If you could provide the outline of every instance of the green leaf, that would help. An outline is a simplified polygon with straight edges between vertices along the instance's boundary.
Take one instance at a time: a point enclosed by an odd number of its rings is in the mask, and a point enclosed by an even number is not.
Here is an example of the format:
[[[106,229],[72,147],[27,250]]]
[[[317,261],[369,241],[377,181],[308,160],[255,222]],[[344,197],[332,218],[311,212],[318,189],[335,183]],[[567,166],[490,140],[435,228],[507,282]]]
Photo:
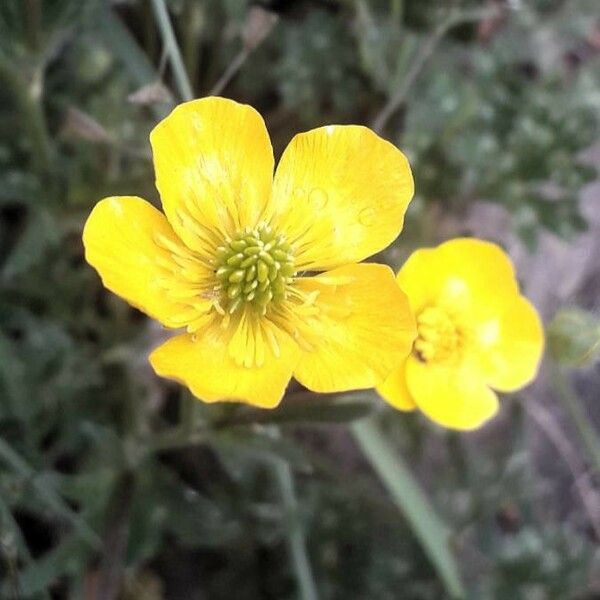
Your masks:
[[[66,574],[74,575],[82,569],[88,557],[80,537],[72,535],[64,539],[59,545],[19,573],[20,592],[23,598],[31,598],[46,591],[49,585],[59,577]],[[8,593],[8,589],[0,588],[0,597],[11,598],[10,594],[4,597],[1,593]]]
[[[29,549],[19,526],[12,515],[10,508],[5,502],[0,494],[0,544],[4,548],[6,545],[6,536],[10,535],[10,543],[27,562],[31,562],[31,556]]]
[[[296,401],[292,398],[288,399],[274,411],[248,409],[235,414],[233,418],[234,423],[286,424],[291,425],[301,423],[329,423],[347,423],[365,417],[373,411],[373,405],[367,401],[336,401],[330,398],[316,399],[312,396],[309,400]]]
[[[29,480],[32,486],[44,501],[56,512],[71,522],[77,531],[80,537],[93,547],[99,547],[100,543],[100,539],[97,535],[78,514],[73,511],[54,489],[47,478],[38,477],[37,474],[27,463],[10,445],[0,438],[0,458],[8,464],[16,471]]]
[[[312,468],[305,454],[292,440],[283,438],[274,438],[266,432],[264,427],[261,431],[255,431],[245,427],[233,427],[211,436],[210,441],[214,448],[221,451],[229,451],[260,459],[284,458],[295,468],[305,472],[310,472]]]
[[[448,530],[431,505],[425,494],[400,457],[389,444],[373,419],[365,419],[352,424],[352,431],[361,449],[411,527],[444,584],[450,597],[455,598],[464,598],[465,594],[461,581],[458,567],[449,547],[448,540]]]
[[[58,242],[57,225],[51,214],[46,210],[39,208],[29,215],[25,229],[3,265],[1,274],[3,279],[8,279],[24,273],[33,266],[40,262],[48,250]]]

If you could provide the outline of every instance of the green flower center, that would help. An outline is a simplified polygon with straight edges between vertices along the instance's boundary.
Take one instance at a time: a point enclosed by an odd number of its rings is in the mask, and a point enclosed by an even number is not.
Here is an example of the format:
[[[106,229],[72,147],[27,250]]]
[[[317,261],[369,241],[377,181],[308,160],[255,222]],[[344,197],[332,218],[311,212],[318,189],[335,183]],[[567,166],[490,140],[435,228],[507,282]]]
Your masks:
[[[254,229],[244,229],[217,249],[215,274],[219,283],[217,288],[222,291],[223,309],[232,314],[248,304],[264,314],[269,303],[281,301],[285,296],[287,286],[295,275],[294,258],[291,247],[282,234],[277,235],[269,225],[260,225]]]

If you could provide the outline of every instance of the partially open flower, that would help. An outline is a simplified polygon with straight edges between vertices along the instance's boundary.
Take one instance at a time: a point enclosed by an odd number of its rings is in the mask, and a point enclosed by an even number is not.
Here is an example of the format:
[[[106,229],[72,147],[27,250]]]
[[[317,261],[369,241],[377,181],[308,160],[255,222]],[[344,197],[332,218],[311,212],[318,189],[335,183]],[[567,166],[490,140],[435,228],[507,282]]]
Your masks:
[[[185,330],[155,350],[149,358],[157,374],[180,381],[204,401],[238,400],[264,407],[277,406],[292,374],[311,391],[330,392],[377,386],[408,353],[415,335],[414,319],[389,267],[375,264],[353,264],[386,247],[401,231],[405,211],[413,193],[413,180],[407,160],[399,150],[363,126],[328,126],[297,135],[285,151],[273,179],[273,152],[263,120],[252,107],[221,98],[205,98],[180,105],[150,133],[157,181],[165,215],[138,197],[112,197],[98,202],[86,224],[83,237],[88,261],[99,272],[105,286],[169,328]]]
[[[406,294],[416,317],[418,334],[409,357],[399,363],[387,380],[376,389],[390,404],[402,410],[420,409],[431,419],[444,426],[457,429],[472,429],[481,425],[498,411],[498,400],[493,390],[508,392],[517,390],[531,381],[536,375],[544,344],[543,328],[535,308],[521,294],[510,259],[498,246],[481,240],[461,238],[452,240],[432,249],[422,249],[413,253],[398,273],[397,282]]]

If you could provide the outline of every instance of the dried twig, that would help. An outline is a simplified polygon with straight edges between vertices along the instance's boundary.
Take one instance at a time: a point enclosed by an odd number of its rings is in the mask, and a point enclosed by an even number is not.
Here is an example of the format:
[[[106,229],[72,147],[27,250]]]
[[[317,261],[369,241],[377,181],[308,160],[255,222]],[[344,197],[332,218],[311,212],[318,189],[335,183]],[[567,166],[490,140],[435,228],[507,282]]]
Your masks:
[[[594,488],[582,460],[555,418],[551,413],[535,402],[530,399],[523,405],[527,413],[548,438],[554,446],[570,470],[583,505],[596,536],[600,541],[600,505],[598,501],[598,493]]]
[[[219,95],[244,64],[253,51],[266,39],[278,20],[277,15],[258,6],[254,6],[249,9],[248,14],[242,35],[244,44],[242,48],[239,52],[233,59],[223,74],[212,88],[209,95]]]
[[[413,86],[425,65],[449,30],[458,25],[471,22],[475,22],[498,15],[499,10],[497,6],[466,11],[452,11],[432,32],[423,44],[405,76],[396,90],[372,122],[371,127],[376,132],[381,133],[392,116],[404,103],[410,90]]]

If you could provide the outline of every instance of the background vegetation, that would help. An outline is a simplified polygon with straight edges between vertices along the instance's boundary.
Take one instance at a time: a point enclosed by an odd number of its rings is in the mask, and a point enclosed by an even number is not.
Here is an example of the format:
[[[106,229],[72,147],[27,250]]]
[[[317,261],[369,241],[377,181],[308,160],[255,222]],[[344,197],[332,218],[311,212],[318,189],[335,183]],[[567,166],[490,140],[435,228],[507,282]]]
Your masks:
[[[598,438],[600,374],[593,363],[600,341],[597,317],[599,234],[597,171],[600,109],[600,17],[597,0],[455,0],[346,0],[248,3],[234,0],[3,0],[0,11],[0,598],[19,599],[245,600],[293,598],[423,600],[456,597],[497,600],[591,599],[600,597],[600,449]],[[550,326],[549,356],[542,378],[530,389],[504,400],[501,415],[478,433],[460,435],[443,431],[418,415],[393,412],[369,391],[338,397],[314,397],[293,385],[280,411],[266,413],[235,406],[204,406],[150,371],[145,357],[165,334],[104,288],[83,259],[81,228],[95,201],[110,194],[136,194],[157,202],[147,133],[187,92],[186,72],[194,97],[216,92],[253,105],[265,116],[278,155],[295,132],[328,123],[368,123],[408,153],[418,187],[402,237],[380,258],[397,268],[412,249],[460,234],[483,235],[505,244],[518,261],[524,289],[536,301]],[[184,69],[168,36],[172,22]],[[581,205],[582,189],[597,195]]]

